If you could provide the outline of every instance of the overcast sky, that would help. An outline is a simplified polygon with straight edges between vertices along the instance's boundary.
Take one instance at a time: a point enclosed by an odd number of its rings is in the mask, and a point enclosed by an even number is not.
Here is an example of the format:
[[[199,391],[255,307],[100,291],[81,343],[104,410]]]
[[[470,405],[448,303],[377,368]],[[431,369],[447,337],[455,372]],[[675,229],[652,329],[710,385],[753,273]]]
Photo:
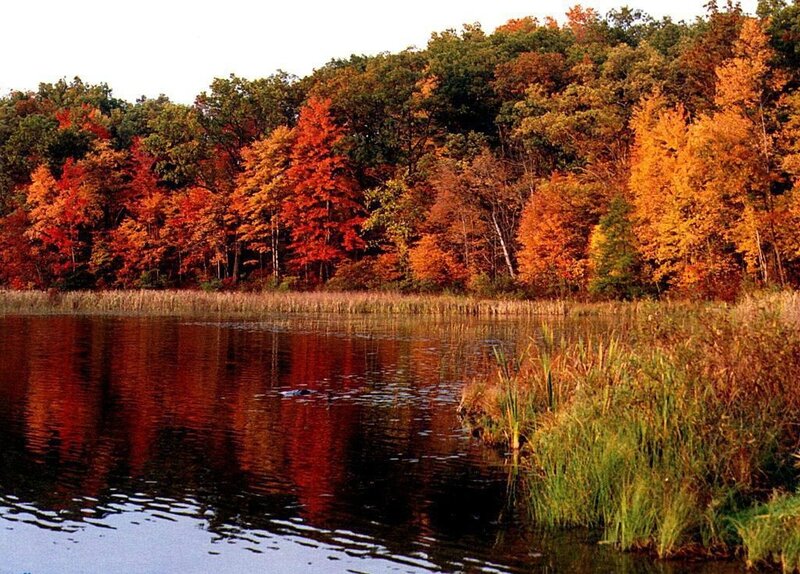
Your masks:
[[[35,89],[39,83],[77,76],[90,83],[108,82],[115,95],[131,101],[142,95],[154,97],[162,92],[175,101],[188,103],[216,77],[224,77],[232,73],[249,78],[265,77],[279,68],[302,77],[334,57],[402,50],[408,46],[424,47],[431,33],[479,21],[488,32],[510,18],[532,15],[540,17],[551,15],[562,21],[564,13],[576,0],[525,1],[521,0],[291,0],[269,1],[135,0],[129,3],[111,0],[31,0],[3,4],[0,38],[0,96],[14,89]],[[704,0],[675,0],[669,3],[653,0],[634,0],[627,4],[655,15],[690,20],[703,13]],[[603,13],[624,3],[610,0],[584,1]],[[754,12],[756,0],[743,0],[744,10]]]

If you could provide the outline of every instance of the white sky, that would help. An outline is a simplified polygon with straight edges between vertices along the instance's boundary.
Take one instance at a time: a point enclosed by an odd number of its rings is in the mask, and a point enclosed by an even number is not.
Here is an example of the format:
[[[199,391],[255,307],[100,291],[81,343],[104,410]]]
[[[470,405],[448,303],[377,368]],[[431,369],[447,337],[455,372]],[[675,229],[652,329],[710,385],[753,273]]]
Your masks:
[[[550,0],[546,2],[515,0],[299,0],[262,1],[228,0],[211,2],[207,0],[29,0],[3,3],[0,19],[0,96],[14,89],[36,89],[39,83],[77,76],[90,83],[107,82],[116,96],[131,101],[143,94],[153,98],[162,92],[177,102],[189,103],[216,77],[224,77],[232,73],[251,79],[266,76],[279,68],[302,77],[334,57],[402,50],[409,46],[425,47],[431,32],[460,27],[464,22],[480,22],[487,33],[510,18],[531,15],[541,17],[551,15],[562,21],[564,12],[577,0]],[[704,0],[628,0],[627,5],[647,11],[655,17],[670,15],[676,20],[690,20],[703,13]],[[584,0],[583,5],[595,7],[601,14],[625,4],[624,0]],[[756,0],[742,0],[745,11],[754,12]]]

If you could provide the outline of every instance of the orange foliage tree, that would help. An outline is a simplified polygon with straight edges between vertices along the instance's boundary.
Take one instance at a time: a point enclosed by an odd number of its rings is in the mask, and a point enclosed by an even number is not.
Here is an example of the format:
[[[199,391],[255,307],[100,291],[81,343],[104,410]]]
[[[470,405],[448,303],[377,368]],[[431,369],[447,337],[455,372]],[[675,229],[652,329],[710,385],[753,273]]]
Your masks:
[[[311,273],[321,280],[328,278],[334,265],[363,247],[364,243],[359,234],[364,215],[359,186],[351,174],[348,161],[342,150],[344,129],[334,123],[330,110],[331,102],[326,99],[311,98],[302,109],[295,131],[295,139],[291,155],[291,166],[286,173],[287,184],[291,191],[283,205],[281,216],[291,230],[293,261],[295,267]]]
[[[457,286],[463,284],[468,275],[467,271],[463,264],[456,260],[450,252],[446,251],[439,245],[437,236],[426,234],[420,240],[409,252],[409,262],[414,278],[423,284],[441,288],[451,286]]]
[[[520,281],[540,292],[564,294],[580,289],[586,281],[588,243],[590,231],[598,219],[598,211],[604,202],[601,190],[596,184],[582,183],[576,176],[555,174],[550,180],[540,184],[531,196],[524,209],[517,238],[521,248],[518,254]]]
[[[68,160],[63,167],[61,177],[56,179],[47,167],[41,166],[34,171],[31,182],[26,191],[26,204],[30,225],[24,234],[33,242],[35,254],[50,278],[61,282],[76,277],[78,273],[85,270],[91,254],[92,231],[102,218],[102,197],[96,181],[89,178],[85,163]]]

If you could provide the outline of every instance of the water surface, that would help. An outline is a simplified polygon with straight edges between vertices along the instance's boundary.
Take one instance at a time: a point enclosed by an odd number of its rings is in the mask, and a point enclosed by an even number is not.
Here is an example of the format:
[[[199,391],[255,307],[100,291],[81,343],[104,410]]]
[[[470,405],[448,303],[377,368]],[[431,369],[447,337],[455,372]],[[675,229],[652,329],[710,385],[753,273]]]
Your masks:
[[[463,382],[491,367],[491,346],[521,347],[530,343],[534,325],[511,321],[485,322],[384,319],[286,318],[260,322],[150,318],[49,316],[0,318],[0,574],[268,572],[741,572],[741,564],[657,563],[640,556],[622,555],[597,544],[591,532],[545,533],[532,528],[515,503],[510,463],[501,454],[483,447],[462,429],[455,412]]]

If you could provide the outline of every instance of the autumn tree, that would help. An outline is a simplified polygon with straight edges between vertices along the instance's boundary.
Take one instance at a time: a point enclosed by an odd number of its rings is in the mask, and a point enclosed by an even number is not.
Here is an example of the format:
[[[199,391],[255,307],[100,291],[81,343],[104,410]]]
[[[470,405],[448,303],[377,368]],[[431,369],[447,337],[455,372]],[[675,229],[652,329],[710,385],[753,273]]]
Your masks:
[[[499,64],[495,69],[494,89],[503,100],[515,102],[524,98],[526,90],[533,85],[540,87],[546,93],[557,92],[565,86],[568,67],[565,56],[559,53],[545,52],[523,52],[511,61]]]
[[[705,117],[684,128],[686,133],[680,134],[681,112],[677,111],[660,116],[651,134],[642,136],[638,156],[643,165],[634,165],[631,186],[636,196],[637,212],[645,254],[651,258],[655,279],[688,295],[729,297],[738,287],[740,268],[735,256],[734,230],[747,214],[742,195],[743,187],[752,175],[747,148],[741,145],[742,123],[732,121],[731,116],[716,118]]]
[[[633,195],[634,210],[632,215],[639,240],[639,247],[646,264],[645,279],[655,286],[666,285],[676,276],[680,274],[680,263],[679,244],[688,231],[680,216],[681,204],[674,192],[673,183],[687,139],[688,121],[682,106],[672,108],[659,92],[642,101],[637,108],[631,123],[635,135],[632,156],[629,187]]]
[[[347,159],[340,148],[344,135],[344,129],[334,123],[330,111],[331,100],[311,98],[302,109],[295,131],[291,157],[291,166],[286,173],[286,180],[291,193],[283,204],[282,217],[291,231],[293,262],[296,268],[305,270],[321,280],[328,278],[336,264],[363,247],[364,243],[359,234],[361,225],[364,220],[360,189],[350,173]]]
[[[176,253],[180,280],[192,279],[203,282],[214,280],[220,281],[226,278],[224,267],[226,263],[226,241],[225,228],[223,220],[225,212],[224,204],[220,196],[205,188],[194,186],[180,192],[170,195],[165,206],[164,238]]]
[[[225,248],[224,275],[235,283],[240,278],[242,258],[242,243],[239,239],[237,213],[232,207],[232,196],[243,167],[243,150],[253,142],[279,126],[293,123],[300,99],[300,93],[293,76],[280,72],[267,78],[256,80],[248,80],[232,75],[228,78],[216,78],[212,83],[209,91],[202,92],[195,101],[198,122],[203,131],[203,138],[212,155],[202,164],[202,185],[213,192],[221,203],[226,215],[224,219],[226,244]]]
[[[424,226],[425,232],[422,238],[428,240],[427,251],[435,255],[435,259],[446,261],[433,247],[447,255],[447,261],[454,261],[467,277],[489,274],[492,265],[491,246],[486,240],[490,233],[490,229],[481,217],[481,211],[475,203],[468,201],[467,195],[470,190],[461,179],[461,166],[454,159],[443,159],[439,164],[430,181],[434,199],[426,218]],[[456,268],[455,264],[449,264],[445,267]],[[442,280],[436,279],[437,283],[442,284]],[[454,281],[462,280],[454,277]]]
[[[468,276],[467,270],[463,263],[457,260],[450,252],[443,249],[439,244],[439,239],[436,235],[426,234],[420,240],[410,251],[409,257],[411,270],[415,279],[425,287],[443,288],[448,287],[462,287]]]
[[[435,196],[426,223],[427,231],[439,237],[439,247],[450,251],[452,256],[461,263],[473,278],[482,274],[493,280],[504,274],[512,280],[516,277],[516,249],[515,238],[523,206],[530,191],[524,180],[486,147],[480,147],[462,157],[443,157],[438,162],[428,181]]]
[[[741,193],[745,211],[736,231],[735,241],[746,262],[750,273],[756,270],[764,283],[786,283],[774,214],[782,176],[776,151],[775,137],[779,127],[775,111],[775,102],[786,82],[785,77],[778,71],[772,70],[770,65],[776,58],[761,22],[750,18],[743,23],[739,38],[734,47],[734,56],[717,70],[717,90],[715,102],[719,110],[715,118],[716,123],[737,125],[741,131],[738,138],[750,161],[750,180],[742,183]]]
[[[29,225],[28,214],[22,206],[10,213],[0,218],[0,272],[0,284],[15,289],[21,289],[42,288],[46,286],[41,267],[43,263],[39,253],[35,248],[32,241],[25,235]]]
[[[169,249],[164,237],[164,226],[166,215],[167,195],[159,183],[154,170],[155,160],[136,141],[131,151],[129,164],[130,178],[126,183],[118,203],[119,210],[119,219],[107,234],[107,251],[114,269],[113,280],[117,285],[127,287],[142,287],[159,285],[164,280],[166,257]]]
[[[35,170],[26,194],[26,204],[30,225],[25,234],[35,244],[34,253],[47,270],[48,279],[70,283],[81,280],[78,274],[85,272],[91,252],[91,231],[102,218],[101,196],[96,184],[87,178],[85,165],[68,160],[59,179],[55,178],[47,167],[41,166]]]
[[[523,212],[517,237],[520,247],[518,255],[520,281],[539,293],[565,295],[582,288],[587,280],[589,234],[598,220],[600,206],[605,204],[601,188],[596,185],[583,183],[573,175],[554,174],[549,180],[537,186],[527,203]]]
[[[259,262],[265,254],[270,254],[272,273],[276,279],[280,273],[281,234],[282,228],[281,213],[290,191],[287,181],[287,171],[289,167],[293,139],[291,130],[284,126],[278,126],[269,136],[255,142],[243,150],[243,171],[237,179],[237,185],[232,197],[231,212],[238,220],[237,234],[247,249],[258,254]]]
[[[637,137],[631,179],[646,254],[653,263],[657,279],[666,279],[672,285],[699,295],[731,297],[737,288],[738,277],[744,273],[764,283],[784,280],[781,255],[777,247],[777,232],[774,226],[774,184],[777,180],[770,122],[765,114],[765,105],[776,80],[770,77],[768,63],[771,57],[766,37],[757,21],[748,19],[742,26],[741,35],[734,49],[734,56],[717,69],[716,109],[712,115],[702,115],[687,126],[681,110],[657,111],[659,105],[653,100],[644,104],[635,123]]]

